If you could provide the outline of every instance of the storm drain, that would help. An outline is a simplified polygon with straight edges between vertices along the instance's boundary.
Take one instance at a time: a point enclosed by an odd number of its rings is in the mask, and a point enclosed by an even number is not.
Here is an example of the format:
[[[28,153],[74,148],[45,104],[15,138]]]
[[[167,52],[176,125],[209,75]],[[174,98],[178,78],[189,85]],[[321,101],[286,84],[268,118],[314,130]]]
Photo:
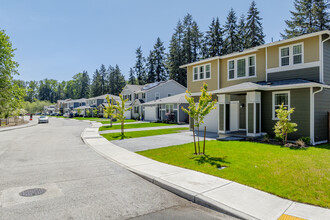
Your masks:
[[[23,191],[19,193],[20,196],[25,197],[31,197],[41,195],[45,193],[46,191],[46,189],[42,188],[31,188],[33,189],[28,189]]]

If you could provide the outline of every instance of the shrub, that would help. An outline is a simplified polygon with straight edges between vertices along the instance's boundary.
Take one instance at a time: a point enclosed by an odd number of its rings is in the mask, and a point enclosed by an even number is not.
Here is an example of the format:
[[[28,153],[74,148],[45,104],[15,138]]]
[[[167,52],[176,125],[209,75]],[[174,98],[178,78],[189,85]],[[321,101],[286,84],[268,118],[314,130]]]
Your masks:
[[[298,145],[300,147],[305,147],[306,145],[306,143],[301,139],[299,139],[295,142],[297,146]]]
[[[268,143],[270,142],[270,136],[267,134],[263,136],[262,141]]]
[[[311,141],[310,137],[301,137],[300,139],[306,144],[310,144],[311,142]]]

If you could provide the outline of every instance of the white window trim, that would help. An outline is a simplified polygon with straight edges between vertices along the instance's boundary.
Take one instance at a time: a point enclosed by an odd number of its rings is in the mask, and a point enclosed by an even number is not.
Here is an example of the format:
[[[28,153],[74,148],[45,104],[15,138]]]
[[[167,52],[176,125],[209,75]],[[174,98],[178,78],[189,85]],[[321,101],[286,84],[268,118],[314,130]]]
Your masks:
[[[211,79],[212,72],[211,67],[211,63],[207,63],[202,65],[196,66],[194,66],[193,69],[193,75],[192,77],[193,81],[198,81],[209,80]],[[200,67],[203,66],[204,66],[204,78],[202,79],[200,79]],[[206,78],[206,66],[209,65],[210,67],[210,77],[208,78]],[[195,80],[194,75],[195,74],[194,71],[195,68],[199,69],[198,70],[197,74],[198,76],[196,80]]]
[[[159,92],[155,92],[155,100],[157,100],[157,93],[158,95],[158,99],[160,99],[160,93]]]
[[[165,104],[165,109],[164,109],[166,114],[167,112],[168,114],[167,109],[166,107],[169,106],[171,107],[169,108],[170,110],[172,105],[173,112],[172,112],[173,114],[176,109],[177,111],[177,108],[174,108],[174,104]]]
[[[288,94],[288,109],[286,110],[290,110],[291,106],[291,96],[290,91],[278,91],[276,92],[272,92],[272,120],[280,120],[276,117],[275,116],[275,95],[277,94],[281,94],[285,93]],[[289,120],[291,120],[290,114],[289,116]]]
[[[299,42],[301,43],[292,44],[280,47],[279,48],[279,68],[286,68],[290,67],[304,64],[304,42]],[[294,64],[293,63],[293,47],[299,45],[303,46],[302,47],[302,63]],[[281,64],[281,49],[286,48],[288,48],[289,46],[289,65],[283,66]]]
[[[252,54],[252,55],[245,56],[236,58],[235,59],[231,59],[227,61],[227,81],[231,81],[245,79],[253,78],[257,77],[257,63],[256,54]],[[242,60],[240,59],[245,59],[245,61],[246,67],[245,65],[246,71],[246,76],[244,77],[237,77],[237,60]],[[255,75],[253,76],[249,76],[249,57],[254,57],[255,63]],[[232,79],[229,78],[229,63],[230,61],[234,61],[234,78]]]

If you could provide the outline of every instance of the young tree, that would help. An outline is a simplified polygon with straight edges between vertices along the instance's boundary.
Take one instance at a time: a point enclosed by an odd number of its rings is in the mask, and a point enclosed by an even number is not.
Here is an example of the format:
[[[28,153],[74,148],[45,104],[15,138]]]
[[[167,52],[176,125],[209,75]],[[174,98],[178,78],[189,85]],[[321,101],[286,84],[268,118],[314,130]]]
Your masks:
[[[78,117],[82,116],[81,115],[82,110],[81,109],[77,109]]]
[[[98,110],[99,109],[95,108],[93,110],[93,117],[98,117]]]
[[[195,103],[194,98],[192,97],[190,92],[188,91],[186,92],[190,95],[186,97],[186,101],[187,100],[189,104],[188,109],[183,108],[182,106],[182,110],[188,114],[193,121],[193,134],[195,150],[195,154],[197,154],[196,144],[195,137],[195,127],[197,127],[198,137],[198,154],[201,154],[200,148],[199,133],[199,128],[202,123],[204,123],[203,121],[206,115],[210,113],[211,110],[215,109],[214,105],[216,104],[216,101],[212,101],[212,94],[208,93],[207,91],[207,87],[208,87],[206,83],[203,83],[203,85],[201,89],[201,95],[198,103]],[[203,154],[205,154],[205,146],[204,144],[203,150]]]
[[[130,68],[129,75],[128,84],[134,85],[135,83],[136,85],[136,81],[135,74],[133,68]]]
[[[114,107],[117,113],[113,116],[121,122],[121,138],[124,139],[124,123],[126,118],[125,116],[125,112],[131,110],[133,105],[129,107],[126,108],[125,103],[129,100],[123,98],[122,94],[119,94],[120,100],[121,101],[117,101],[116,99],[116,105],[114,105]]]
[[[226,37],[224,42],[225,44],[225,46],[224,51],[225,49],[225,54],[229,54],[238,51],[238,37],[237,28],[238,30],[237,23],[237,19],[235,11],[234,11],[232,7],[227,17],[227,20],[224,27]]]
[[[256,5],[255,1],[252,1],[252,2],[247,15],[246,30],[246,48],[256,47],[265,43],[264,38],[265,36],[263,32],[263,29],[261,21],[262,19],[259,15],[260,13],[256,7]]]
[[[205,58],[218,56],[222,55],[223,39],[223,33],[220,24],[218,16],[215,20],[214,17],[210,26],[209,25],[209,29],[206,33],[204,40],[205,51],[203,57]]]
[[[134,69],[137,75],[137,80],[139,85],[143,85],[145,84],[147,79],[145,69],[145,58],[143,56],[141,46],[136,50],[136,63]]]
[[[284,146],[287,142],[287,138],[288,134],[293,132],[297,131],[296,126],[297,128],[297,124],[289,121],[289,115],[294,113],[294,108],[292,108],[289,110],[282,104],[279,109],[276,109],[277,118],[279,119],[273,128],[276,136],[277,137],[282,139]]]
[[[110,119],[110,127],[112,127],[112,121],[115,111],[114,104],[114,100],[112,97],[111,101],[109,96],[106,96],[107,103],[108,105],[103,108],[104,111]]]

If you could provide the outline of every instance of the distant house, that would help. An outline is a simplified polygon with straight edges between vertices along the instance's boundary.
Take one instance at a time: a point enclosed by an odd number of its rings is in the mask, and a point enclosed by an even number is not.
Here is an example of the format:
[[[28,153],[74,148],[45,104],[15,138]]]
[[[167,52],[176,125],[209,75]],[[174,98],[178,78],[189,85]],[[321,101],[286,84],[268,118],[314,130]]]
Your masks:
[[[122,92],[123,98],[128,100],[127,105],[132,106],[132,110],[126,113],[126,118],[144,118],[145,114],[143,105],[144,103],[172,96],[178,94],[184,93],[186,91],[186,87],[185,87],[173,80],[168,80],[166,81],[157,82],[144,85],[131,85],[127,84],[124,88]]]
[[[184,93],[183,93],[171,96],[144,103],[145,120],[150,121],[163,121],[168,119],[168,114],[173,114],[174,117],[173,122],[180,123],[187,123],[189,118],[189,116],[181,109],[182,107],[186,108],[188,107],[188,103],[185,97],[188,94]]]

